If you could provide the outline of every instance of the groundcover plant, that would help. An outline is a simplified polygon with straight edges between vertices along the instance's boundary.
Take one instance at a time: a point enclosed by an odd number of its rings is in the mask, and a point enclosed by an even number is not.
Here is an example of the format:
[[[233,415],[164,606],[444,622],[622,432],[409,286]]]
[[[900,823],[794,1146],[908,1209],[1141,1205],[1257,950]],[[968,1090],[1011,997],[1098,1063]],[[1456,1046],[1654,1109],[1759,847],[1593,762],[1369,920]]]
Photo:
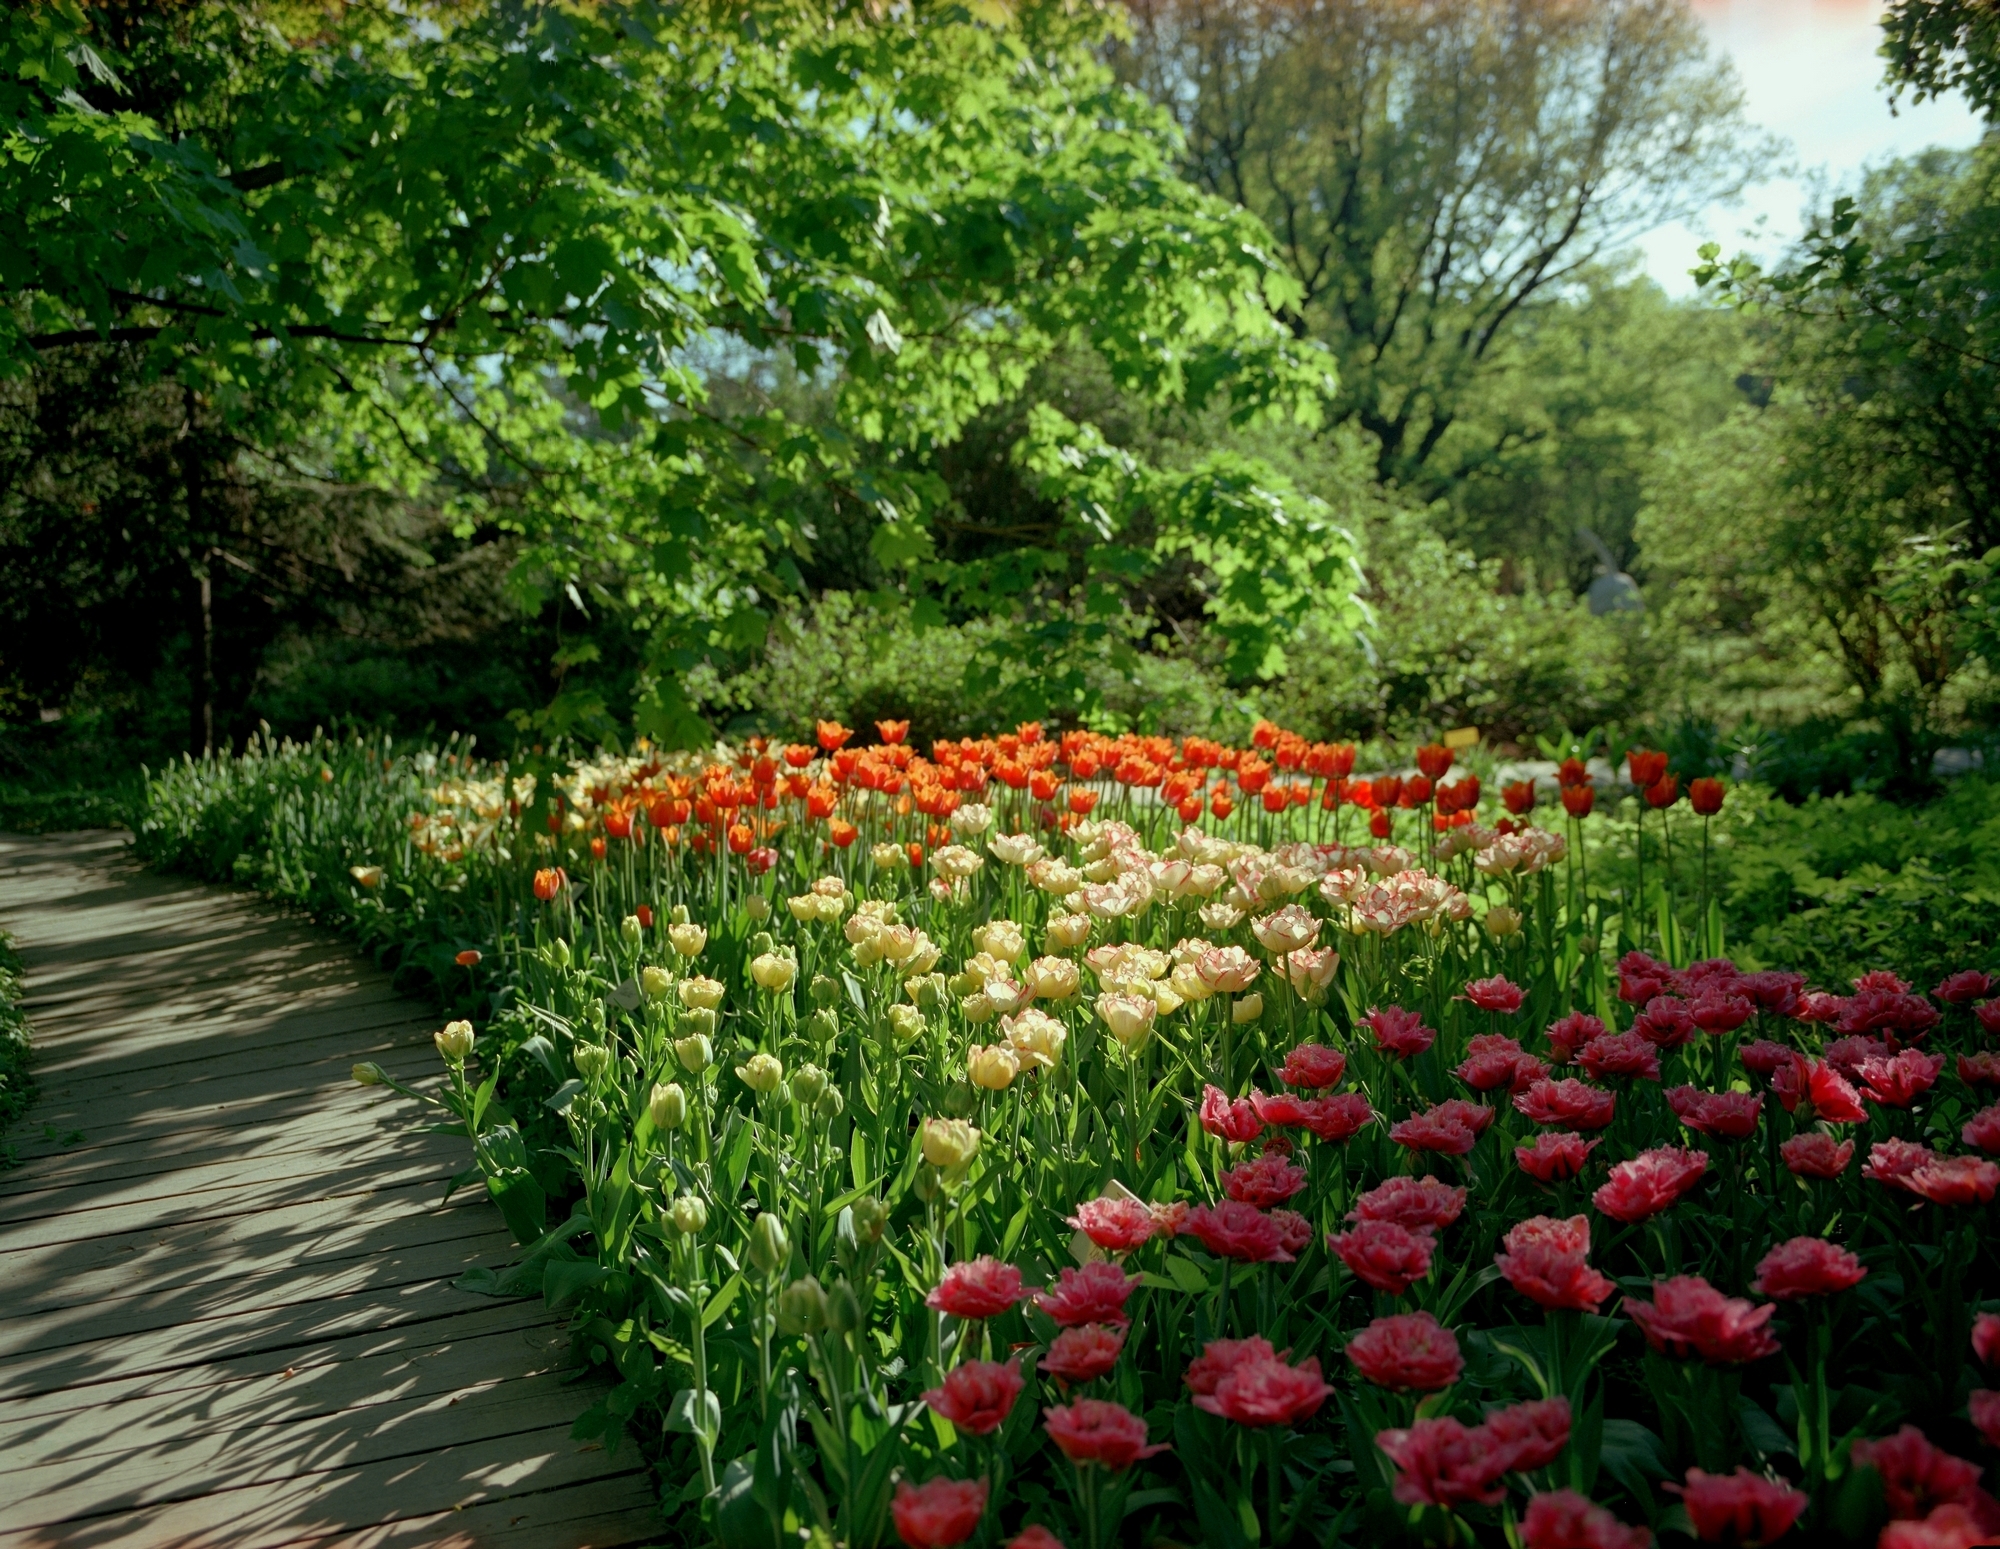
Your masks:
[[[1886,968],[1839,987],[1716,954],[1712,910],[1695,931],[1590,882],[1580,839],[1620,800],[1659,891],[1667,811],[1679,808],[1683,883],[1697,874],[1688,828],[1726,799],[1713,780],[1682,790],[1660,753],[1487,794],[1442,745],[1415,749],[1415,772],[1355,779],[1352,752],[1260,726],[1251,746],[1038,729],[914,751],[890,722],[868,747],[828,723],[815,744],[597,758],[538,777],[447,750],[410,758],[355,744],[262,744],[242,760],[183,764],[152,781],[140,846],[160,860],[234,847],[242,875],[348,914],[369,938],[429,954],[475,1014],[438,1032],[443,1079],[407,1088],[370,1065],[356,1079],[413,1090],[470,1139],[474,1167],[524,1249],[474,1288],[547,1297],[619,1381],[579,1431],[650,1448],[676,1532],[727,1545],[1497,1544],[1612,1549],[1663,1539],[1941,1546],[2000,1541],[2000,1506],[1979,1484],[2000,1428],[2000,1289],[1992,1206],[2000,1175],[2000,985],[1975,966],[1921,990]]]

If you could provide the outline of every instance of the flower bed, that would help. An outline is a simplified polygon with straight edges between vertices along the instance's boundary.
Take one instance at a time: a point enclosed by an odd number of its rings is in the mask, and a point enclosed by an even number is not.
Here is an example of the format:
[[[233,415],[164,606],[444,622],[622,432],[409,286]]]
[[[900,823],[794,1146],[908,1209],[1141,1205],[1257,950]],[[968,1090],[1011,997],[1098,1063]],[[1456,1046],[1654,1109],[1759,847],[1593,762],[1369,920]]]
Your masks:
[[[1983,1447],[2000,1444],[2000,1320],[1994,1222],[2000,987],[1972,968],[1923,995],[1884,969],[1841,992],[1696,954],[1714,916],[1635,906],[1588,876],[1582,840],[1615,798],[1640,815],[1684,809],[1663,758],[1635,752],[1621,785],[1565,767],[1556,793],[1509,786],[1495,815],[1443,746],[1416,750],[1417,773],[1356,780],[1352,752],[1260,728],[1256,748],[1038,730],[914,753],[888,723],[870,748],[827,725],[817,746],[743,748],[707,761],[640,755],[530,771],[354,746],[265,746],[238,764],[185,765],[153,783],[141,846],[162,861],[241,852],[238,874],[344,918],[472,1011],[437,1035],[444,1080],[418,1090],[470,1136],[476,1168],[525,1250],[478,1288],[545,1295],[621,1382],[582,1429],[614,1445],[630,1425],[655,1455],[671,1519],[689,1541],[733,1544],[1512,1543],[1542,1549],[1649,1541],[1975,1544],[2000,1527],[2000,1506],[1978,1486]]]

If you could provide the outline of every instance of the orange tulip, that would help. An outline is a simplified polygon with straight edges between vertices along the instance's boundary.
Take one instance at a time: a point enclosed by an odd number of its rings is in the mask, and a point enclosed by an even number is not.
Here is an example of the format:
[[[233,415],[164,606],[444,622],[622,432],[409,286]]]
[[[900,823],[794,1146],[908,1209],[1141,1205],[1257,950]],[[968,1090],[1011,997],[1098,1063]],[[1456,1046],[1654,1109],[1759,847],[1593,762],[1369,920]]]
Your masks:
[[[560,867],[538,869],[533,878],[533,890],[537,899],[546,902],[553,900],[567,883],[566,872]]]
[[[1710,777],[1701,777],[1691,781],[1687,790],[1694,812],[1705,817],[1711,816],[1720,811],[1723,805],[1726,792],[1721,780]]]

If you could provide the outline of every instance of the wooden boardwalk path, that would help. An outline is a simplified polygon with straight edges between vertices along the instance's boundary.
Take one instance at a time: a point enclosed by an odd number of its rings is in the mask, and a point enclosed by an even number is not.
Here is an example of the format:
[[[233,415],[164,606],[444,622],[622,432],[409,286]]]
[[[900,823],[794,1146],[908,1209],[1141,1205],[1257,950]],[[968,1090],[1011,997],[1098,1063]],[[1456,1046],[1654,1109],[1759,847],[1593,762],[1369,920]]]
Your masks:
[[[564,1380],[565,1335],[539,1302],[496,1301],[451,1289],[466,1267],[505,1262],[512,1245],[482,1190],[439,1204],[445,1181],[469,1161],[463,1140],[420,1133],[405,1100],[351,1083],[351,1063],[372,1058],[405,1079],[435,1076],[434,1019],[341,943],[246,895],[148,874],[125,857],[121,835],[0,837],[0,924],[19,944],[36,1043],[40,1104],[10,1135],[24,1165],[0,1174],[0,1549],[452,1545],[560,1549],[651,1543],[662,1526],[649,1477],[629,1444],[614,1454],[570,1439],[570,1426],[597,1390]]]

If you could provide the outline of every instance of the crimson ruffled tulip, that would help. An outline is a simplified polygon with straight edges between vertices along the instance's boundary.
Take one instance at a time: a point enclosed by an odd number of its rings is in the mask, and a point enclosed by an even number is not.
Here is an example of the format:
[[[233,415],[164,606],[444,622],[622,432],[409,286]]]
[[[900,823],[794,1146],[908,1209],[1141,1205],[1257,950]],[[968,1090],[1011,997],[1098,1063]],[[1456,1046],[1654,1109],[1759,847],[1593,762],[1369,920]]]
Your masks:
[[[1989,1447],[2000,1448],[2000,1391],[1975,1389],[1968,1396],[1968,1414],[1973,1424]]]
[[[1995,1104],[1977,1112],[1961,1127],[1961,1138],[1964,1144],[1991,1155],[2000,1155],[2000,1104]]]
[[[1866,1120],[1867,1112],[1856,1089],[1829,1064],[1822,1061],[1811,1062],[1807,1072],[1806,1094],[1819,1118],[1827,1123],[1858,1123]]]
[[[1475,1035],[1469,1042],[1468,1057],[1453,1072],[1476,1092],[1488,1092],[1515,1085],[1517,1071],[1525,1057],[1516,1039],[1500,1034]]]
[[[1639,1033],[1629,1031],[1601,1036],[1587,1042],[1578,1053],[1577,1062],[1590,1076],[1599,1081],[1621,1078],[1659,1081],[1660,1077],[1658,1050]]]
[[[1066,1223],[1083,1232],[1094,1245],[1108,1252],[1127,1253],[1134,1251],[1158,1233],[1158,1220],[1152,1208],[1137,1199],[1112,1198],[1089,1201],[1079,1206],[1077,1214]]]
[[[1725,1296],[1700,1276],[1678,1276],[1655,1283],[1653,1302],[1627,1297],[1624,1309],[1640,1327],[1653,1348],[1681,1358],[1696,1354],[1711,1364],[1743,1364],[1777,1352],[1780,1345],[1767,1326],[1776,1308]]]
[[[1906,1049],[1892,1057],[1861,1060],[1856,1072],[1866,1099],[1885,1106],[1906,1108],[1934,1085],[1944,1066],[1944,1055],[1927,1055],[1917,1049]]]
[[[1799,1176],[1822,1179],[1830,1179],[1839,1177],[1851,1162],[1855,1149],[1855,1141],[1836,1142],[1834,1138],[1822,1131],[1809,1131],[1783,1142],[1780,1147],[1782,1159],[1789,1170]]]
[[[1464,998],[1480,1009],[1499,1014],[1512,1015],[1520,1009],[1524,998],[1523,991],[1503,976],[1494,976],[1487,979],[1470,982],[1465,987]]]
[[[1238,1361],[1208,1391],[1194,1396],[1195,1406],[1248,1428],[1295,1424],[1317,1412],[1333,1389],[1323,1381],[1318,1360],[1310,1357],[1294,1367],[1276,1358]]]
[[[1934,1446],[1917,1426],[1903,1425],[1892,1437],[1854,1442],[1850,1455],[1855,1466],[1874,1468],[1881,1477],[1886,1502],[1892,1515],[1903,1519],[1921,1518],[1939,1505],[1973,1506],[1982,1492],[1977,1491],[1981,1468]]]
[[[1670,1207],[1694,1187],[1707,1172],[1708,1158],[1702,1153],[1674,1147],[1662,1147],[1644,1152],[1613,1167],[1606,1183],[1593,1194],[1593,1202],[1599,1211],[1625,1223],[1642,1221]]]
[[[1375,1117],[1365,1097],[1358,1093],[1329,1094],[1302,1103],[1302,1124],[1319,1140],[1329,1143],[1340,1143],[1349,1139]]]
[[[1513,1226],[1505,1240],[1506,1251],[1496,1256],[1496,1262],[1512,1288],[1547,1309],[1594,1312],[1615,1289],[1614,1282],[1588,1266],[1589,1230],[1587,1218],[1578,1215],[1565,1220],[1539,1216]]]
[[[1963,970],[1948,976],[1935,987],[1932,993],[1935,998],[1949,1005],[1966,1005],[1990,994],[2000,983],[1984,972],[1976,970]]]
[[[1844,1248],[1817,1237],[1797,1237],[1773,1247],[1759,1263],[1751,1288],[1757,1294],[1776,1301],[1797,1300],[1849,1289],[1865,1278],[1867,1271],[1856,1255]]]
[[[1547,1027],[1546,1035],[1555,1053],[1558,1064],[1568,1063],[1574,1059],[1578,1051],[1593,1040],[1605,1035],[1605,1026],[1597,1017],[1578,1011],[1574,1011]]]
[[[1648,1529],[1623,1524],[1611,1512],[1571,1490],[1563,1489],[1532,1495],[1521,1522],[1522,1549],[1649,1549],[1652,1539]]]
[[[1986,1051],[1971,1055],[1960,1054],[1957,1058],[1957,1073],[1960,1079],[1969,1086],[1987,1086],[2000,1087],[2000,1052]]]
[[[1391,1127],[1390,1137],[1394,1142],[1411,1150],[1450,1155],[1465,1155],[1475,1148],[1478,1133],[1463,1116],[1462,1109],[1478,1106],[1451,1101],[1406,1119]]]
[[[1649,999],[1631,1029],[1659,1049],[1668,1050],[1683,1047],[1693,1041],[1696,1027],[1692,1010],[1686,1002],[1675,996],[1658,995]]]
[[[1224,1140],[1239,1143],[1255,1139],[1263,1127],[1253,1102],[1248,1097],[1231,1101],[1219,1088],[1205,1084],[1198,1113],[1199,1122],[1208,1133]]]
[[[1223,1379],[1240,1364],[1261,1360],[1272,1361],[1279,1359],[1277,1353],[1267,1339],[1255,1335],[1242,1339],[1218,1339],[1209,1341],[1200,1355],[1190,1362],[1184,1374],[1184,1383],[1194,1395],[1212,1394]]]
[[[1971,1340],[1973,1350],[1977,1358],[1988,1367],[2000,1370],[2000,1313],[1980,1313],[1975,1320]]]
[[[1196,1206],[1188,1211],[1181,1224],[1180,1232],[1197,1238],[1212,1254],[1243,1262],[1291,1262],[1294,1256],[1285,1246],[1285,1233],[1271,1215],[1232,1200],[1211,1206]]]
[[[958,1429],[973,1435],[989,1435],[1003,1424],[1023,1389],[1023,1378],[1013,1362],[966,1361],[951,1369],[939,1387],[922,1393],[926,1405]]]
[[[1047,1528],[1034,1523],[1006,1543],[1005,1549],[1066,1549],[1066,1545]]]
[[[1372,1032],[1377,1050],[1402,1058],[1412,1057],[1426,1051],[1436,1039],[1436,1032],[1424,1025],[1420,1014],[1394,1006],[1382,1008],[1371,1008],[1363,1020]]]
[[[985,1480],[956,1480],[939,1477],[915,1487],[907,1479],[899,1482],[890,1508],[897,1532],[909,1549],[948,1549],[971,1538],[984,1514],[989,1488]]]
[[[1138,1276],[1128,1276],[1116,1265],[1102,1259],[1077,1268],[1062,1268],[1056,1284],[1034,1294],[1034,1304],[1060,1326],[1073,1327],[1093,1323],[1123,1324],[1128,1321],[1123,1306],[1139,1283]]]
[[[1877,1540],[1876,1549],[1973,1549],[1996,1542],[1990,1514],[1985,1518],[1971,1508],[1955,1504],[1947,1504],[1935,1508],[1926,1516],[1917,1520],[1892,1521],[1884,1527]]]
[[[1533,1123],[1583,1131],[1603,1129],[1610,1124],[1615,1114],[1615,1093],[1592,1087],[1577,1079],[1537,1080],[1513,1099],[1513,1106]]]
[[[1019,1269],[989,1255],[949,1266],[937,1287],[926,1298],[926,1304],[934,1310],[969,1320],[985,1319],[997,1316],[1026,1299],[1030,1293],[1024,1285]]]
[[[1510,1471],[1529,1473],[1551,1466],[1569,1442],[1572,1420],[1570,1403],[1564,1396],[1519,1403],[1489,1414],[1484,1427],[1507,1452]]]
[[[2000,998],[1982,1002],[1975,1007],[1975,1015],[1983,1031],[1990,1035],[2000,1036]]]
[[[1470,1504],[1497,1505],[1506,1497],[1501,1482],[1511,1465],[1511,1452],[1485,1426],[1469,1427],[1449,1416],[1418,1421],[1407,1429],[1389,1429],[1376,1434],[1376,1444],[1398,1469],[1392,1492],[1396,1500],[1411,1505],[1429,1505],[1451,1508]]]
[[[1228,1198],[1261,1209],[1269,1209],[1282,1204],[1304,1190],[1307,1181],[1305,1172],[1278,1152],[1268,1151],[1253,1159],[1220,1173],[1219,1177]]]
[[[1305,1089],[1318,1090],[1338,1085],[1344,1074],[1348,1057],[1340,1051],[1317,1044],[1302,1044],[1290,1050],[1278,1074],[1280,1080],[1288,1085]]]
[[[1081,1398],[1066,1406],[1053,1406],[1045,1411],[1044,1429],[1073,1463],[1095,1465],[1120,1472],[1138,1461],[1167,1449],[1164,1444],[1147,1446],[1145,1422],[1122,1405],[1104,1400]]]
[[[1467,1195],[1466,1188],[1451,1186],[1436,1178],[1395,1175],[1360,1196],[1346,1218],[1351,1221],[1389,1220],[1412,1230],[1436,1231],[1453,1224],[1463,1212]]]
[[[1591,1152],[1602,1143],[1600,1137],[1586,1140],[1580,1135],[1566,1130],[1540,1134],[1532,1145],[1516,1146],[1515,1151],[1517,1165],[1531,1177],[1544,1184],[1566,1181],[1575,1177],[1581,1172]]]
[[[1666,1489],[1680,1495],[1696,1535],[1704,1541],[1750,1546],[1768,1545],[1788,1533],[1809,1502],[1808,1496],[1781,1481],[1739,1467],[1734,1475],[1710,1475],[1695,1467],[1687,1472],[1685,1485],[1667,1484]]]
[[[1465,1366],[1455,1335],[1426,1310],[1376,1319],[1350,1340],[1344,1353],[1364,1379],[1378,1386],[1395,1391],[1438,1392],[1453,1385]]]
[[[1690,1086],[1681,1086],[1667,1091],[1668,1104],[1684,1125],[1697,1132],[1728,1140],[1741,1140],[1756,1132],[1761,1111],[1763,1097],[1741,1092],[1731,1091],[1716,1093],[1703,1092]]]
[[[2000,1165],[1974,1157],[1956,1156],[1937,1160],[1919,1167],[1907,1175],[1903,1186],[1929,1202],[1944,1206],[1964,1206],[1989,1203],[2000,1189]]]
[[[1357,1278],[1373,1288],[1392,1294],[1400,1294],[1429,1273],[1435,1244],[1428,1232],[1414,1231],[1393,1221],[1362,1221],[1348,1231],[1328,1237],[1328,1246]]]
[[[1769,1079],[1780,1066],[1787,1064],[1796,1057],[1794,1051],[1784,1045],[1768,1040],[1759,1039],[1744,1045],[1738,1051],[1739,1058],[1748,1072]]]
[[[1064,1329],[1052,1342],[1039,1364],[1041,1371],[1071,1383],[1092,1381],[1107,1375],[1116,1365],[1127,1334],[1122,1326],[1093,1324]]]

